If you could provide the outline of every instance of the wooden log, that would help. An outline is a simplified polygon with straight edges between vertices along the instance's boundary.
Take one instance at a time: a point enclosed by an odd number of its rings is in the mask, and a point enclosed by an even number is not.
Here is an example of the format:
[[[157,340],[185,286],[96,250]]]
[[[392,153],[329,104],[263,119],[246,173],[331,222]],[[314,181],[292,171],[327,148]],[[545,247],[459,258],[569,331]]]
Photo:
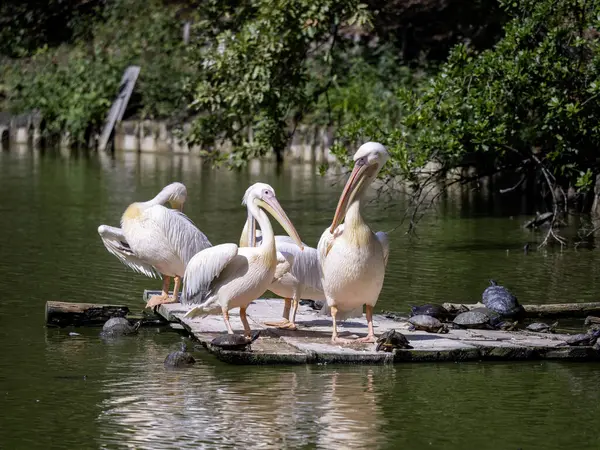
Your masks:
[[[109,319],[113,317],[124,317],[129,311],[128,306],[84,303],[75,303],[52,301],[46,301],[45,317],[46,325],[59,327],[89,325],[101,325]]]
[[[525,317],[530,318],[545,318],[549,319],[560,318],[583,318],[589,316],[600,316],[600,302],[589,302],[587,303],[548,304],[532,305],[523,305],[525,312]],[[480,303],[474,304],[445,303],[442,305],[452,313],[458,311],[458,308],[465,307],[470,310],[484,305]]]

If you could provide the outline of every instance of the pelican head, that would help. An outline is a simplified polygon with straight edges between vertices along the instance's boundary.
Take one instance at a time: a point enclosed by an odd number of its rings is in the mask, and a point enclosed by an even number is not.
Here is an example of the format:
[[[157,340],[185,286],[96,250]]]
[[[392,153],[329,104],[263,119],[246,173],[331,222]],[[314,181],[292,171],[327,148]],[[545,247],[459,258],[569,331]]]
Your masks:
[[[183,206],[187,198],[187,190],[184,184],[179,182],[175,182],[164,187],[161,193],[167,200],[171,207],[180,211],[183,211]]]
[[[298,233],[276,198],[274,190],[270,185],[263,183],[255,183],[247,189],[244,195],[242,204],[247,206],[250,214],[254,217],[259,213],[258,208],[262,208],[271,214],[277,220],[287,233],[296,243],[302,251],[304,247]],[[254,229],[251,233],[254,234]]]
[[[367,142],[358,149],[353,158],[355,163],[351,174],[346,184],[338,203],[332,224],[329,231],[333,233],[343,220],[347,211],[349,205],[358,193],[362,192],[364,187],[368,186],[377,175],[389,158],[389,154],[385,147],[381,144],[376,142]]]

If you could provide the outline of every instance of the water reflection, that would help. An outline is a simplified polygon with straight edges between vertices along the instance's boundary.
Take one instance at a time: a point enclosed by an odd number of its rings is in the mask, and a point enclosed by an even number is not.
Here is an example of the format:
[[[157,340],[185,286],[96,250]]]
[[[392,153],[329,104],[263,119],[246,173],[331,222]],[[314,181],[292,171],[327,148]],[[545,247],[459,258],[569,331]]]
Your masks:
[[[323,387],[323,405],[321,406],[322,414],[319,421],[320,428],[317,439],[319,446],[325,448],[375,448],[380,443],[385,440],[385,436],[381,434],[379,427],[385,429],[385,422],[378,403],[378,399],[374,391],[374,369],[369,368],[359,372],[335,372],[326,377],[326,381]]]

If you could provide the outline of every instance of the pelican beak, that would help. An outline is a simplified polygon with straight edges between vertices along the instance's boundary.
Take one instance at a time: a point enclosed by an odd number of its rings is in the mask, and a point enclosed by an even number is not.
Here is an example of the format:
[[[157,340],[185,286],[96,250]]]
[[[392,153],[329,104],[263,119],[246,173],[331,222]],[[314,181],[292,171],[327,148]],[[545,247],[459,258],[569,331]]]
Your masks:
[[[183,203],[180,202],[176,200],[170,200],[169,203],[172,208],[175,209],[180,210],[178,211],[183,212]]]
[[[301,250],[304,250],[304,245],[301,240],[297,231],[275,197],[268,197],[270,198],[256,200],[257,205],[261,207],[271,214],[281,225],[289,236],[294,240]]]
[[[333,233],[343,220],[345,216],[350,200],[363,184],[364,176],[369,166],[363,162],[359,160],[355,165],[340,197],[335,213],[330,229],[330,233]]]

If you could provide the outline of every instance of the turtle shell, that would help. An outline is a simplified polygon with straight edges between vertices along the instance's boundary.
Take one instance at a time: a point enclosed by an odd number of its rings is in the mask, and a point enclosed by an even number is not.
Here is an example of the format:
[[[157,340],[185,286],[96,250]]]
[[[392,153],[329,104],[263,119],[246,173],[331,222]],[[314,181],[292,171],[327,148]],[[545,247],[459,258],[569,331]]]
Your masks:
[[[131,325],[129,321],[122,317],[114,317],[105,322],[101,331],[100,336],[104,338],[111,337],[115,337],[136,334],[139,327],[139,322],[135,326]]]
[[[190,365],[196,362],[192,355],[187,352],[186,344],[183,341],[180,346],[180,350],[172,352],[168,354],[164,361],[164,366],[173,368],[176,367],[182,367]]]
[[[260,334],[260,331],[255,331],[250,339],[242,335],[236,334],[226,334],[215,337],[210,343],[212,345],[223,349],[230,350],[246,350],[247,346],[257,339]]]
[[[491,326],[490,322],[490,318],[485,312],[476,310],[471,310],[457,315],[453,321],[453,323],[461,327],[466,328],[488,328]]]
[[[401,333],[393,329],[387,331],[380,336],[377,341],[376,351],[380,351],[391,352],[394,348],[401,349],[411,349],[413,348],[409,343],[408,339]]]
[[[516,297],[506,288],[497,284],[494,280],[490,280],[490,286],[482,293],[482,303],[488,308],[500,314],[505,317],[519,317],[524,313],[524,309],[519,303]]]
[[[425,315],[433,317],[437,319],[443,319],[448,318],[449,314],[448,310],[441,305],[437,304],[425,304],[418,306],[411,306],[411,311],[410,316]]]
[[[443,325],[438,319],[432,316],[428,315],[418,314],[420,315],[415,315],[409,318],[408,322],[418,328],[427,330],[436,329],[442,327]]]
[[[503,316],[497,312],[488,308],[484,307],[478,307],[480,308],[475,308],[470,311],[480,312],[484,314],[488,317],[489,321],[489,324],[493,327],[497,327],[503,320]]]
[[[527,326],[525,330],[536,332],[544,332],[550,330],[551,326],[545,323],[537,322],[536,323],[532,323]]]

